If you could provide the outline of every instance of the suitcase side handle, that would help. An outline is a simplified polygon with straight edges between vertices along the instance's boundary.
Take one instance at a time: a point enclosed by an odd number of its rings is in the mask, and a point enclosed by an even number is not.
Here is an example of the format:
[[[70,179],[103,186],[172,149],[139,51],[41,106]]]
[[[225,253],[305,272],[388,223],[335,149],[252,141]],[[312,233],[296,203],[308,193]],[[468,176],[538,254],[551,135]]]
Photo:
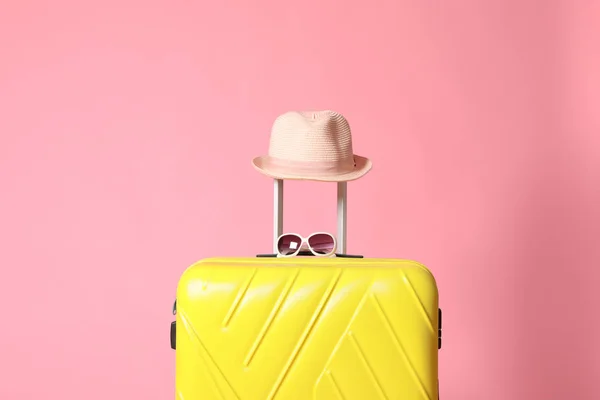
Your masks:
[[[347,182],[337,182],[337,240],[338,248],[341,254],[346,254],[347,246]],[[284,181],[281,179],[274,179],[274,210],[273,243],[273,253],[277,253],[277,239],[283,232],[283,203]]]
[[[171,349],[176,350],[176,321],[172,321],[170,327],[170,343]],[[177,300],[175,300],[173,306],[172,311],[173,315],[177,315]]]

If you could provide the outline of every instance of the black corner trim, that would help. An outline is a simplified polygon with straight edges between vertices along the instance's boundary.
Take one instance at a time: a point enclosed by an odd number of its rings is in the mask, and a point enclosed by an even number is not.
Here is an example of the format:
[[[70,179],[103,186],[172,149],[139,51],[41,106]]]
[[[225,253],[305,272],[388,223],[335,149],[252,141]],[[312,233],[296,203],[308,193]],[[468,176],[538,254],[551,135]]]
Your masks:
[[[438,310],[438,350],[442,348],[442,311],[440,307]]]
[[[170,334],[170,341],[171,349],[175,350],[176,348],[176,321],[174,321],[171,323]]]

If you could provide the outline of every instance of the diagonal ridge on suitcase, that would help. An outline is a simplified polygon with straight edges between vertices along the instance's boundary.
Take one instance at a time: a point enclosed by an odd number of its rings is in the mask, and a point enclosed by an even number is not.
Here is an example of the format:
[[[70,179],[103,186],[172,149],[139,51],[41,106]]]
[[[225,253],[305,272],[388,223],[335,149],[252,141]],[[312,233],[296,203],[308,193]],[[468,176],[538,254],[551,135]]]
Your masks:
[[[291,355],[282,371],[279,375],[277,380],[271,391],[268,398],[269,400],[274,398],[278,392],[283,382],[287,376],[290,370],[296,361],[298,355],[312,332],[314,327],[320,318],[324,309],[325,309],[329,302],[332,294],[335,290],[343,274],[343,269],[338,269],[336,274],[332,278],[329,285],[312,315],[311,318],[294,348]]]
[[[432,333],[437,334],[436,329],[434,329],[434,323],[431,315],[428,314],[423,303],[410,279],[404,270],[399,270],[400,275],[401,274],[403,282],[405,283],[411,295],[414,300],[416,306],[420,312],[423,316],[428,326]]]
[[[338,384],[335,378],[334,377],[332,372],[328,371],[326,375],[327,375],[334,389],[336,394],[340,400],[344,400],[345,398],[342,393]]]
[[[258,269],[254,268],[248,279],[246,281],[241,287],[237,295],[227,313],[223,321],[222,326],[227,328],[231,320],[237,311],[241,302],[242,302],[247,293],[249,288],[253,281],[256,276]]]
[[[368,299],[373,281],[373,279],[366,287],[361,297],[342,334],[337,341],[325,363],[325,368],[316,379],[314,387],[316,390],[324,376],[330,374],[331,382],[335,385],[336,391],[340,393],[341,398],[344,398],[339,386],[333,378],[333,375],[329,367],[334,359],[347,336],[351,326],[362,310],[364,305]]]
[[[417,383],[420,390],[423,395],[423,397],[429,400],[432,400],[430,395],[424,386],[422,378],[419,375],[411,361],[397,333],[393,327],[386,313],[376,295],[373,294],[371,297],[373,300],[379,315],[383,323],[389,334],[393,340],[398,350],[401,354],[410,370],[413,377]]]
[[[193,326],[189,321],[186,311],[180,310],[178,315],[181,320],[184,327],[184,330],[189,338],[191,343],[196,343],[197,345],[198,353],[206,368],[209,373],[211,379],[222,399],[226,399],[226,398],[220,386],[217,381],[217,378],[214,373],[215,369],[238,400],[240,400],[240,396],[236,391],[214,359],[200,338]]]
[[[355,336],[350,330],[347,334],[349,341],[354,347],[355,350],[362,362],[375,385],[376,389],[380,395],[384,400],[388,400],[388,397],[385,393],[381,384],[374,371],[374,370],[366,358],[365,354]]]
[[[279,297],[275,303],[262,328],[251,347],[244,361],[244,366],[248,367],[254,357],[265,337],[268,331],[280,310],[290,293],[290,291],[298,277],[301,269],[297,269],[293,275],[288,280]]]

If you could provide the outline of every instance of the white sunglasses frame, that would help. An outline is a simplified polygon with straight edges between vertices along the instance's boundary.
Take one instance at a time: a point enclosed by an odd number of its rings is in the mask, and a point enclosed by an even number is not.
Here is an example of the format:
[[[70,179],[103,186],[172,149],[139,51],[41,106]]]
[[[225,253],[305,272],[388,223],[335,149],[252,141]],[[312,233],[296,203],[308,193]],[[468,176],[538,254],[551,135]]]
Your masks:
[[[337,243],[336,237],[332,234],[328,232],[315,232],[306,237],[294,232],[287,232],[278,236],[275,244],[277,257],[286,258],[293,257],[297,256],[305,244],[308,249],[314,256],[319,257],[336,257]],[[317,234],[322,234],[330,236],[333,240],[333,248],[329,253],[323,254],[318,253],[314,251],[311,247],[309,243],[310,238]],[[278,248],[279,241],[282,237],[289,235],[293,235],[301,239],[301,243],[300,244],[294,253],[285,255],[281,254]]]

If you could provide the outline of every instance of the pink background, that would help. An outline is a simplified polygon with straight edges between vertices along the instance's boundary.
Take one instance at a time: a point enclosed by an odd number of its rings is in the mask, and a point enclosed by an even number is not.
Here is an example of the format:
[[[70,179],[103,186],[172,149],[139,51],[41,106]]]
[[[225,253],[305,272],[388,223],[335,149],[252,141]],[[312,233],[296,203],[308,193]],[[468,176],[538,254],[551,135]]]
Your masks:
[[[333,109],[347,116],[353,129],[355,152],[373,158],[374,168],[365,178],[349,184],[349,252],[375,256],[411,258],[425,263],[438,279],[445,318],[440,374],[443,400],[598,399],[600,363],[597,287],[600,282],[600,51],[600,3],[591,1],[438,1],[392,0],[339,2],[310,0],[299,3],[249,0],[201,2],[145,1],[20,1],[3,3],[0,14],[0,247],[2,324],[0,331],[0,399],[17,399],[170,399],[174,397],[174,355],[167,336],[178,277],[188,265],[203,257],[252,255],[271,250],[272,182],[253,171],[249,159],[266,151],[271,123],[280,112],[297,109]],[[288,183],[285,228],[304,233],[335,227],[335,184]]]

